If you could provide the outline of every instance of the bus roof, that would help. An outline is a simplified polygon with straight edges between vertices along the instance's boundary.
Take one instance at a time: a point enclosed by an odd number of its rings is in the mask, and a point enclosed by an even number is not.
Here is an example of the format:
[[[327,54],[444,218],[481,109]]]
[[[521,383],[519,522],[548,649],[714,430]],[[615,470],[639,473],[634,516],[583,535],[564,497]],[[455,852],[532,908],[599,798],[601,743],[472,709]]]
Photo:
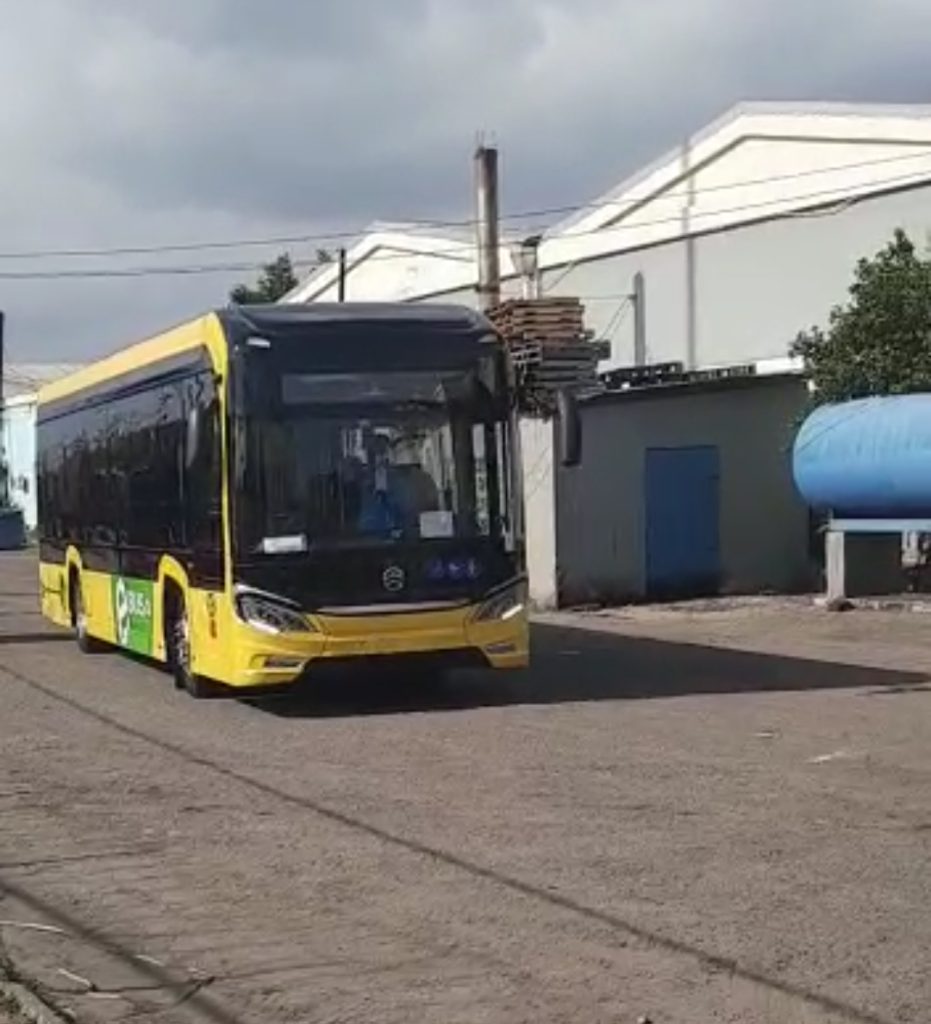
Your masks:
[[[412,332],[436,334],[441,345],[443,338],[480,342],[496,336],[494,326],[483,315],[467,307],[447,304],[379,303],[349,303],[233,305],[218,309],[145,340],[121,349],[39,389],[39,404],[53,402],[142,369],[150,364],[204,346],[211,320],[214,326],[221,325],[230,341],[237,336],[265,336],[288,335],[311,328],[320,328],[320,340],[332,341],[334,332],[352,332],[354,327],[367,334],[375,324],[389,325],[396,332],[408,327]],[[312,330],[307,337],[311,344],[315,336]]]
[[[409,303],[351,303],[340,303],[251,305],[229,307],[218,314],[226,321],[240,317],[250,322],[260,331],[273,332],[277,329],[286,330],[295,326],[335,326],[370,325],[374,323],[415,326],[420,329],[473,333],[480,335],[495,333],[492,324],[481,314],[467,307],[449,304]]]

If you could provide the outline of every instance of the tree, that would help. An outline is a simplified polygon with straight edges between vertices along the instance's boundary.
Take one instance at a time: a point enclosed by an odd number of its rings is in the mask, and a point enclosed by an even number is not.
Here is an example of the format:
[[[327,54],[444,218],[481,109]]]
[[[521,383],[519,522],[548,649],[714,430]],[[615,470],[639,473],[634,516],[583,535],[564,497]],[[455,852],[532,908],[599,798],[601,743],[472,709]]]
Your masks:
[[[931,260],[918,256],[914,245],[903,230],[897,229],[891,242],[872,258],[858,261],[848,303],[832,309],[826,332],[817,327],[799,335],[792,347],[792,353],[803,358],[806,372],[814,386],[813,400],[819,404],[872,396],[931,390]]]
[[[257,304],[274,303],[298,285],[290,257],[286,252],[272,262],[264,266],[254,288],[240,283],[230,293],[231,300],[238,304]]]

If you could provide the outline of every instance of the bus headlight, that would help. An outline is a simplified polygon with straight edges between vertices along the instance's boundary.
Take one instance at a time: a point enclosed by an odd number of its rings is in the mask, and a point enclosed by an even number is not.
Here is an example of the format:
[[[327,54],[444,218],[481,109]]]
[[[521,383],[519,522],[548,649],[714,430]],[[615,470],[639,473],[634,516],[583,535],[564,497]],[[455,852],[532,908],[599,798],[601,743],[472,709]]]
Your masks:
[[[526,584],[522,581],[506,587],[493,595],[483,602],[473,616],[473,621],[477,622],[500,621],[507,621],[516,617],[525,610],[527,601]]]
[[[235,600],[237,614],[244,622],[257,629],[270,634],[295,633],[306,633],[315,631],[309,620],[298,610],[269,596],[248,591],[242,591],[237,594]]]

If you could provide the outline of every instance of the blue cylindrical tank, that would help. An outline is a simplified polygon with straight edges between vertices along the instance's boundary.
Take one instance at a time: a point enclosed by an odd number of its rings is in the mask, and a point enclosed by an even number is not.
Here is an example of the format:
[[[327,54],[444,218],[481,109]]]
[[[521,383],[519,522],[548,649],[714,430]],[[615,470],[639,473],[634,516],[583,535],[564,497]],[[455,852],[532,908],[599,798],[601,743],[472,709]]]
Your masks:
[[[793,453],[793,469],[796,486],[806,502],[814,508],[831,511],[835,516],[884,518],[931,517],[931,394],[914,394],[863,399],[819,408],[807,418],[797,436]]]

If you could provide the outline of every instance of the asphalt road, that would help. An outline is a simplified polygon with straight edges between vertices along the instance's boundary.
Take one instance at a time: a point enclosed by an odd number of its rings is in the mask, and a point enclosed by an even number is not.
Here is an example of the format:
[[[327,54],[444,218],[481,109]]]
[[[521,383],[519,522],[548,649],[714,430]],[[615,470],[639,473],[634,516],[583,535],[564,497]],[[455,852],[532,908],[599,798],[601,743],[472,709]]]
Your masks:
[[[534,669],[509,677],[462,674],[433,694],[381,680],[342,678],[290,701],[194,703],[155,668],[117,655],[85,656],[39,618],[32,558],[0,555],[0,922],[3,958],[81,1021],[287,1021],[470,1022],[683,1022],[906,1024],[931,1020],[931,721],[926,616],[859,612],[844,616],[794,608],[704,616],[559,617],[536,628]]]

